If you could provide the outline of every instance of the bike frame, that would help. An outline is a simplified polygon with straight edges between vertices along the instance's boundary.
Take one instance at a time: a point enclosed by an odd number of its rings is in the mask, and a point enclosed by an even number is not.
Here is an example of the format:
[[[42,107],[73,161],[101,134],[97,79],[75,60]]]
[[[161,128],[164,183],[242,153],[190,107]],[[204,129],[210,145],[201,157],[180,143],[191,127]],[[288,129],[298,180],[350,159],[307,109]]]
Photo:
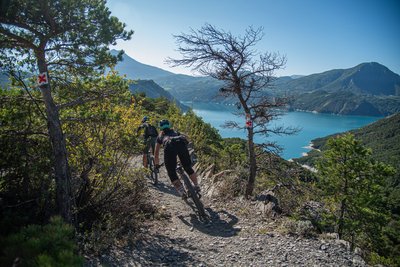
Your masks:
[[[201,201],[197,192],[195,191],[191,181],[183,169],[179,162],[176,169],[179,176],[184,183],[186,192],[188,196],[192,199],[196,207],[199,214],[201,218],[206,218],[207,216],[205,212],[204,207]]]

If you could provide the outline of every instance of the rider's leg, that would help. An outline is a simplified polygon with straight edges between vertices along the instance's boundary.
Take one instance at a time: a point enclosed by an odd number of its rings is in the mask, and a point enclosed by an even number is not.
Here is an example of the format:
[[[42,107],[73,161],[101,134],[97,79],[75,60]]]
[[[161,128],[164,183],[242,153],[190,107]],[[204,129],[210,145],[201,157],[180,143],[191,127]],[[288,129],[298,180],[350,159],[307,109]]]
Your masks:
[[[146,168],[148,168],[148,163],[147,154],[150,148],[150,144],[149,140],[146,140],[145,143],[145,147],[143,151],[143,166]]]
[[[177,162],[177,158],[176,151],[175,147],[169,145],[165,147],[164,152],[164,161],[167,172],[172,184],[180,196],[183,196],[184,192],[184,189],[182,184],[178,177],[176,172]]]
[[[196,172],[192,172],[194,173],[189,176],[195,186],[198,186],[198,181]]]
[[[151,149],[153,156],[155,152],[155,148],[156,140],[158,138],[155,137],[151,137]]]
[[[144,168],[148,168],[147,158],[146,154],[143,154],[143,164]]]
[[[192,164],[189,153],[186,146],[182,143],[179,143],[182,145],[177,146],[178,154],[179,158],[184,169],[189,176],[193,183],[195,187],[198,187],[198,182],[197,175],[191,166]]]
[[[178,178],[176,181],[175,179],[172,183],[177,192],[178,192],[179,196],[181,196],[181,198],[184,194],[185,193],[184,190],[183,186],[180,180]]]

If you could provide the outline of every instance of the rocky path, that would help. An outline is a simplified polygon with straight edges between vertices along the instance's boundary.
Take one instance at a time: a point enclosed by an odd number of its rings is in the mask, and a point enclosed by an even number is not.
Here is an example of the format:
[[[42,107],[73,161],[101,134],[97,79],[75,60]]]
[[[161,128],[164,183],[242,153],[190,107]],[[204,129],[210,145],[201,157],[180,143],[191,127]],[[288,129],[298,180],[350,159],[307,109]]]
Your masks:
[[[114,249],[108,254],[101,257],[93,266],[366,266],[361,257],[350,252],[345,241],[330,239],[307,239],[283,234],[279,229],[279,220],[273,220],[261,219],[250,202],[244,201],[237,203],[220,203],[204,197],[202,199],[209,215],[209,221],[200,221],[194,210],[176,195],[163,168],[160,182],[157,187],[150,185],[150,191],[157,206],[160,210],[161,218],[150,222],[141,231],[141,238],[131,247]]]

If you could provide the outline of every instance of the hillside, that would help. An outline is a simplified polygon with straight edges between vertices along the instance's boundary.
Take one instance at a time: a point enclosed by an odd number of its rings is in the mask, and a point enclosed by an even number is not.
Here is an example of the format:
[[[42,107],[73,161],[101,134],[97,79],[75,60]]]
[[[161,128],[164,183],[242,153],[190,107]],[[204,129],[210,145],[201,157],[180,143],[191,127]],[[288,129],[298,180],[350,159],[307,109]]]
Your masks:
[[[400,112],[400,76],[379,63],[372,62],[360,64],[352,68],[331,70],[306,76],[289,76],[279,77],[274,83],[274,90],[268,92],[280,95],[291,96],[290,110],[302,110],[347,115],[384,116]],[[195,77],[187,75],[176,74],[154,67],[137,62],[125,54],[124,61],[118,64],[116,69],[131,79],[151,79],[170,93],[180,101],[193,101],[197,100],[219,102],[224,100],[217,94],[223,83],[210,77]]]
[[[129,85],[129,89],[132,93],[136,93],[140,92],[145,93],[147,97],[154,98],[164,97],[174,102],[184,111],[189,109],[188,107],[182,104],[168,92],[161,87],[152,80],[138,80],[136,81],[135,81]]]
[[[296,79],[283,84],[277,84],[278,92],[293,95],[290,105],[291,109],[296,110],[303,110],[314,111],[322,113],[330,113],[346,115],[356,115],[379,116],[393,114],[400,111],[400,76],[392,72],[384,66],[377,63],[364,63],[349,69],[333,70]]]
[[[338,69],[310,75],[291,80],[287,83],[279,85],[279,89],[285,91],[293,93],[310,92],[317,90],[323,90],[329,92],[339,92],[341,91],[350,92],[354,94],[383,95],[393,95],[400,96],[400,76],[379,63],[372,62],[370,63],[363,63],[349,69]]]
[[[363,144],[373,150],[373,157],[378,160],[394,166],[400,171],[400,112],[377,121],[364,127],[355,130],[349,131],[355,135],[356,139],[361,140]],[[316,159],[320,156],[320,152],[314,150],[309,153],[309,155],[295,160],[296,161],[304,164],[313,165]],[[313,148],[324,151],[327,140],[335,135],[319,138],[312,140]]]
[[[380,116],[385,116],[399,112],[400,112],[400,96],[382,96],[362,95],[351,92],[345,91],[328,92],[324,90],[314,90],[316,91],[299,94],[292,96],[292,100],[290,103],[290,110],[299,110],[314,111],[320,113],[328,113],[344,115]]]
[[[193,76],[177,74],[177,75],[161,77],[155,79],[155,81],[177,98],[181,101],[192,101],[196,99],[206,101],[218,101],[218,96],[217,96],[219,88],[221,88],[222,84],[221,82],[212,78],[208,77],[193,77]]]

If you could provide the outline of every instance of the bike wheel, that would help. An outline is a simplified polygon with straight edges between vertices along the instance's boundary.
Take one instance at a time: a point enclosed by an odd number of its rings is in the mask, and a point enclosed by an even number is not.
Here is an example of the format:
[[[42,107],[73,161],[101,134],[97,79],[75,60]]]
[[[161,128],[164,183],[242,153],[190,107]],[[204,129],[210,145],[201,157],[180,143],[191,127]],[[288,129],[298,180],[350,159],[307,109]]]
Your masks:
[[[153,184],[155,184],[155,177],[154,175],[155,171],[154,158],[151,156],[153,155],[147,154],[148,165],[150,170],[150,178]]]
[[[153,181],[153,184],[156,185],[158,184],[158,170],[155,165],[154,158],[155,157],[151,155],[150,157],[151,167],[152,165],[151,169],[151,173]]]
[[[183,180],[187,190],[190,194],[190,196],[195,204],[196,207],[200,216],[201,217],[205,218],[207,217],[205,212],[203,203],[202,203],[193,187],[191,182],[190,182],[189,178],[186,174],[182,174],[181,176]]]

